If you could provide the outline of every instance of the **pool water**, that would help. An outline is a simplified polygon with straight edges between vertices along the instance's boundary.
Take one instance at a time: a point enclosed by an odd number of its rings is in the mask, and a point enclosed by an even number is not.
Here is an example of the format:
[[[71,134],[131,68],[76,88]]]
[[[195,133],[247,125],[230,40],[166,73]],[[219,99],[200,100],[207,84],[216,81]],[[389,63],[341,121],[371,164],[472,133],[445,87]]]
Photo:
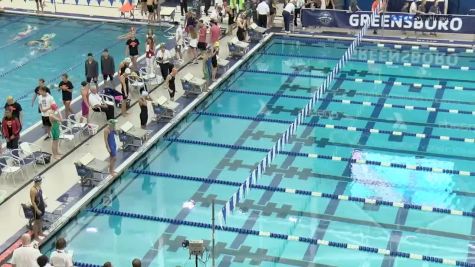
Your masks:
[[[377,46],[371,43],[363,43],[337,78],[284,150],[291,153],[280,153],[257,184],[274,187],[296,189],[469,211],[474,209],[475,186],[472,181],[475,169],[472,163],[475,158],[474,143],[435,137],[440,136],[474,138],[471,114],[457,113],[452,110],[473,110],[472,100],[475,88],[475,78],[471,73],[453,69],[441,69],[433,61],[431,67],[402,66],[406,54],[428,58],[457,59],[457,66],[472,66],[473,54],[460,51],[448,53],[422,48],[416,51]],[[266,153],[248,148],[269,149],[277,140],[307,101],[312,92],[317,89],[349,44],[345,42],[285,37],[273,37],[227,80],[194,112],[88,206],[95,208],[190,221],[210,223],[212,200],[218,211],[236,190],[236,186],[187,180],[183,176],[241,183]],[[348,201],[262,189],[252,189],[241,202],[233,215],[228,217],[227,226],[312,238],[472,262],[473,219],[469,217]],[[194,266],[181,242],[186,239],[203,239],[209,246],[211,230],[197,226],[172,225],[167,223],[91,212],[85,209],[56,235],[66,237],[77,262],[101,264],[109,260],[116,266],[128,266],[133,258],[142,259],[146,266]],[[407,258],[393,257],[361,251],[217,230],[216,239],[216,266],[435,266],[439,264]],[[361,62],[362,57],[386,53],[396,54],[393,64]],[[418,166],[431,167],[431,171],[414,170],[385,164],[369,164],[374,161]],[[439,170],[464,170],[469,176]],[[158,172],[162,174],[138,174],[136,170]],[[365,161],[361,163],[352,163],[339,157]],[[325,155],[331,157],[308,157],[306,153]],[[51,242],[43,247],[44,252],[51,250]],[[442,84],[442,89],[434,89],[433,84]],[[455,90],[453,86],[464,86],[464,90]],[[410,107],[434,108],[429,111]],[[232,149],[220,145],[235,145]],[[421,88],[412,83],[422,83]]]
[[[0,45],[0,88],[0,99],[4,99],[11,95],[21,104],[24,110],[24,130],[36,123],[40,118],[37,111],[37,102],[32,108],[32,100],[39,78],[44,78],[48,87],[52,89],[52,94],[58,103],[61,103],[61,94],[55,86],[61,81],[60,77],[63,73],[67,73],[75,88],[72,93],[74,97],[79,95],[80,83],[85,80],[84,65],[88,53],[93,53],[100,65],[100,54],[106,47],[115,60],[116,68],[125,55],[125,40],[119,40],[117,37],[128,32],[130,25],[89,21],[1,14],[0,19],[0,35],[4,41]],[[44,34],[56,34],[51,43],[51,48],[42,52],[36,47],[32,47],[25,45],[30,41],[39,40]],[[153,27],[157,39],[157,43],[166,41],[169,35],[165,32],[169,27]],[[137,37],[141,42],[145,42],[146,26],[137,27],[138,31]],[[18,33],[26,30],[29,24],[34,30],[30,34],[20,39],[16,38]]]

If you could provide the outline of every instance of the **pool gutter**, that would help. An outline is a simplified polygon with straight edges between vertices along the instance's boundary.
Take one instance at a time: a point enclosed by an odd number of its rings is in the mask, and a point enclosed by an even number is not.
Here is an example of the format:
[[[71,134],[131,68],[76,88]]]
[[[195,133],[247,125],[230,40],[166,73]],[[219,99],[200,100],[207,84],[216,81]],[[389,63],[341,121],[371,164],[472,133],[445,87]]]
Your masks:
[[[149,139],[144,144],[142,147],[131,155],[115,169],[118,173],[118,175],[114,177],[109,175],[83,197],[59,218],[56,222],[52,224],[50,229],[46,233],[46,238],[41,242],[44,244],[72,219],[89,203],[101,193],[121,175],[128,168],[140,157],[146,153],[158,140],[171,130],[197,106],[204,100],[220,85],[238,68],[253,55],[255,51],[261,48],[275,34],[271,33],[265,37],[262,42],[260,42],[256,45],[230,68],[210,86],[208,90],[200,94],[168,123]]]

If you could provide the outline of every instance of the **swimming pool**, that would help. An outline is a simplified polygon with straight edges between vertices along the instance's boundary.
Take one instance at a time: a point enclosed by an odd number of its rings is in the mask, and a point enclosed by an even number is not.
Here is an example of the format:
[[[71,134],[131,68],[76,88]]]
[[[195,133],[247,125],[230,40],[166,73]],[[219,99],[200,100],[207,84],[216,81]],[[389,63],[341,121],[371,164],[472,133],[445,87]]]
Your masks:
[[[63,19],[20,15],[1,14],[0,19],[0,31],[3,41],[0,45],[1,52],[0,57],[0,98],[4,100],[6,96],[13,95],[25,110],[24,115],[24,130],[40,120],[37,110],[37,102],[31,108],[32,98],[39,78],[44,78],[50,89],[58,89],[53,86],[59,83],[61,74],[68,73],[70,79],[77,90],[73,90],[75,96],[79,95],[80,84],[84,79],[84,63],[89,52],[93,53],[96,60],[100,62],[100,56],[103,49],[108,48],[110,53],[115,59],[116,67],[124,57],[125,41],[116,38],[129,31],[130,25],[92,21]],[[41,52],[37,47],[26,46],[28,42],[41,39],[44,35],[55,33],[50,49]],[[153,27],[158,42],[163,42],[167,40],[165,32],[168,27]],[[147,26],[137,26],[139,40],[144,40]],[[23,38],[16,38],[18,33],[26,30],[29,24],[34,30]],[[57,101],[61,101],[60,91],[52,90],[53,95]]]
[[[473,50],[438,48],[400,46],[363,43],[324,96],[316,105],[315,115],[309,117],[259,181],[260,188],[253,189],[240,204],[234,215],[228,218],[227,226],[238,228],[218,230],[216,238],[217,266],[437,266],[423,255],[456,260],[459,265],[472,261],[474,186],[470,181],[475,174],[473,145],[472,102],[475,86],[471,75]],[[292,121],[346,49],[348,42],[341,41],[275,36],[259,50],[213,93],[210,97],[94,201],[57,234],[67,238],[78,262],[101,264],[107,260],[124,267],[135,257],[142,258],[146,266],[194,266],[181,242],[185,239],[203,239],[209,244],[211,231],[208,227],[211,201],[216,201],[218,211]],[[446,209],[465,211],[464,216],[448,214]],[[441,57],[444,62],[426,62],[422,59]],[[363,198],[378,200],[376,205],[369,203]],[[51,243],[42,247],[45,252],[51,249]],[[420,61],[406,61],[418,56]],[[332,241],[313,243],[316,239]],[[287,235],[299,237],[297,241]]]

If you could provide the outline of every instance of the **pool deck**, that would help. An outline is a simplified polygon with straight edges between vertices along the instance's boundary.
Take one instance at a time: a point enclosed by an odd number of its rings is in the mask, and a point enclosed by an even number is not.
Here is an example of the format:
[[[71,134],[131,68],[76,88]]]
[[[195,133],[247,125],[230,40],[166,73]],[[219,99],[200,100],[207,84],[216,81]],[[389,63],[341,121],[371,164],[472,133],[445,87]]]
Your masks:
[[[102,131],[104,123],[102,119],[101,130],[94,136],[83,140],[75,147],[70,146],[66,143],[61,145],[61,150],[66,153],[62,159],[47,166],[38,168],[38,172],[43,172],[44,179],[43,186],[48,205],[47,211],[64,213],[90,192],[92,188],[83,188],[79,183],[80,179],[76,174],[73,163],[79,160],[84,154],[89,153],[99,159],[105,159],[109,156],[104,145]],[[25,226],[26,222],[20,209],[20,203],[29,203],[28,196],[31,182],[26,179],[13,186],[15,193],[0,205],[0,215],[3,219],[0,228],[0,252],[4,252],[0,257],[0,264],[8,257],[12,247],[18,244],[18,237],[28,230]],[[106,16],[110,19],[118,19],[117,6],[109,7],[99,7],[63,5],[57,5],[57,12],[81,14],[82,17],[95,16],[97,18]],[[426,38],[422,39],[418,36],[408,36],[403,40],[413,42],[441,42],[449,44],[473,47],[473,36],[461,35],[457,37],[459,41],[452,41],[454,36],[440,35],[436,38]],[[126,118],[119,116],[118,127],[127,121],[131,121],[135,127],[139,127],[137,96],[133,95],[133,105],[129,111],[130,115]],[[298,29],[299,33],[314,35],[330,35],[344,38],[352,36],[345,31],[335,34],[335,31],[327,32],[328,29]],[[0,4],[8,10],[15,8],[22,11],[35,9],[33,1],[24,2],[22,1],[14,2],[5,1]],[[201,64],[191,64],[185,63],[178,75],[178,79],[188,73],[201,77]],[[130,162],[130,156],[138,156],[132,152],[120,152],[118,159],[117,166],[124,169]],[[162,134],[163,129],[171,128],[171,124],[150,122],[148,128],[154,134]],[[182,97],[183,91],[178,81],[177,86],[177,100],[180,104],[181,111],[194,100]],[[27,140],[38,145],[45,151],[50,151],[50,142],[44,140],[36,134]],[[225,58],[228,53],[226,43],[230,37],[224,37],[221,41],[220,57]],[[400,33],[387,31],[383,39],[390,41],[400,40]],[[168,96],[165,88],[161,85],[152,92],[151,97]],[[45,11],[53,11],[53,6],[49,3]],[[153,117],[153,110],[149,107],[149,117]],[[140,18],[140,10],[136,14],[136,18]],[[279,27],[272,30],[278,32]],[[368,36],[369,40],[376,37]],[[179,11],[176,15],[179,19]]]

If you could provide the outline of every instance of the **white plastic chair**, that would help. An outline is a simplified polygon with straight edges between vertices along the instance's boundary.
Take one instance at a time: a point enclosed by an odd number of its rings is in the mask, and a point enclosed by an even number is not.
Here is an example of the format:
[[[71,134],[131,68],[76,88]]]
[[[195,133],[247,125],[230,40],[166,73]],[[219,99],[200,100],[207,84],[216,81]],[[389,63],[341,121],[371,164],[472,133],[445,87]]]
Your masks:
[[[129,85],[132,89],[132,91],[136,91],[137,95],[140,95],[140,89],[143,88],[148,91],[147,86],[143,78],[136,76],[129,76]]]
[[[19,144],[19,149],[14,149],[10,151],[10,156],[19,161],[21,167],[26,167],[33,166],[35,172],[37,168],[36,163],[38,160],[43,161],[43,165],[45,164],[44,159],[42,156],[42,152],[41,147],[31,143],[25,142],[23,142]]]
[[[4,176],[5,180],[9,178],[7,177],[12,177],[12,180],[14,184],[15,182],[15,177],[17,174],[21,174],[21,175],[24,179],[25,177],[20,161],[10,156],[0,156],[0,167],[2,176]]]

